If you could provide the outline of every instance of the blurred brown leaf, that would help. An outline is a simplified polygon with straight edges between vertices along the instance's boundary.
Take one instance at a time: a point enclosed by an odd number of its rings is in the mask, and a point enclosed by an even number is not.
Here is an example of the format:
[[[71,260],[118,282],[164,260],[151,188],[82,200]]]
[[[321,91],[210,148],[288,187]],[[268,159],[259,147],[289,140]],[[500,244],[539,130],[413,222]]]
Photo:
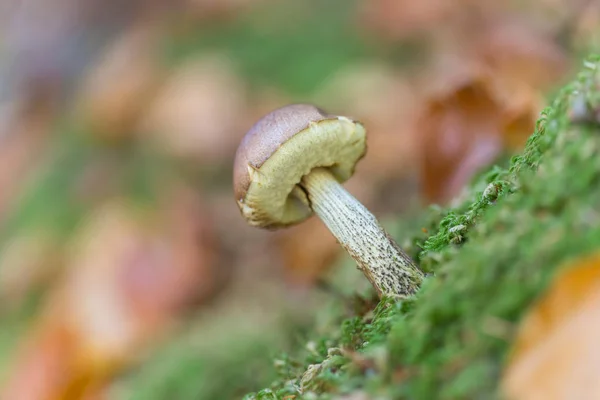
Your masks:
[[[426,32],[431,29],[437,27],[459,10],[461,9],[460,5],[455,2],[451,2],[443,0],[424,0],[420,1],[402,0],[369,0],[361,2],[360,19],[369,29],[373,30],[393,39],[402,39],[414,35]]]
[[[41,159],[50,138],[50,127],[52,120],[52,109],[46,102],[42,104],[24,103],[17,102],[0,104],[0,226],[12,203],[17,201],[20,190],[28,181],[27,177],[35,168]]]
[[[422,69],[425,78],[416,86],[425,97],[416,135],[420,140],[418,147],[424,156],[421,161],[422,178],[426,201],[444,202],[455,196],[476,170],[486,165],[506,149],[513,151],[520,148],[531,133],[542,103],[544,91],[560,83],[569,68],[567,55],[558,43],[561,27],[572,17],[570,13],[555,15],[556,4],[529,3],[524,8],[497,2],[464,0],[457,4],[437,1],[413,2],[379,0],[362,3],[365,19],[370,27],[394,39],[400,39],[411,35],[426,40],[421,46],[429,57],[429,65]]]
[[[141,131],[150,133],[160,146],[174,156],[192,160],[196,163],[206,165],[222,162],[229,164],[241,137],[244,133],[241,124],[246,114],[245,86],[236,74],[228,59],[217,55],[206,55],[200,59],[189,61],[174,71],[150,108],[140,127]]]
[[[573,41],[576,48],[581,49],[585,52],[589,51],[589,49],[596,49],[600,47],[600,34],[597,33],[600,31],[600,2],[596,0],[581,0],[587,2],[587,5],[583,6],[577,16],[573,28]]]
[[[244,10],[250,6],[258,3],[264,0],[221,0],[217,1],[213,0],[186,0],[184,1],[186,16],[192,15],[197,20],[209,20],[214,21],[215,19],[227,17]]]
[[[81,386],[76,384],[78,380],[77,375],[83,372],[77,365],[73,355],[77,344],[73,335],[59,326],[54,325],[34,333],[20,351],[18,369],[14,371],[12,377],[0,393],[3,398],[17,400],[36,400],[81,399]]]
[[[314,217],[302,223],[279,232],[276,241],[281,252],[285,270],[285,275],[289,282],[300,287],[312,285],[327,272],[340,254],[341,247],[326,226],[318,218]]]
[[[600,333],[600,257],[595,255],[574,262],[564,271],[558,275],[550,286],[522,320],[509,362],[505,370],[502,382],[503,393],[510,399],[536,400],[571,399],[593,399],[600,398],[600,381],[597,376],[600,369],[600,350],[597,344]]]
[[[99,152],[87,159],[69,190],[72,197],[76,202],[83,205],[88,210],[105,202],[112,196],[117,195],[120,189],[118,180],[122,179],[122,171],[123,165],[114,154]]]
[[[486,65],[454,57],[443,59],[437,67],[438,72],[430,73],[438,83],[430,84],[424,109],[420,117],[419,128],[423,157],[421,161],[422,185],[425,198],[431,202],[445,202],[457,195],[475,172],[495,159],[506,148],[510,146],[520,147],[532,132],[542,103],[539,92],[524,81],[512,81],[510,86],[503,84],[509,81]]]
[[[108,141],[116,141],[129,137],[135,133],[136,124],[148,107],[164,78],[165,72],[161,66],[157,51],[158,37],[160,32],[155,25],[136,25],[131,28],[113,42],[104,52],[97,63],[85,79],[78,97],[78,103],[77,112],[81,115],[89,129],[98,137]]]
[[[36,399],[83,398],[72,393],[95,392],[113,375],[137,360],[143,350],[170,330],[190,304],[208,300],[218,288],[217,251],[210,224],[196,195],[186,187],[176,186],[167,189],[157,208],[135,207],[130,203],[116,200],[101,207],[85,223],[71,244],[65,276],[50,298],[38,326],[24,352],[18,360],[6,390],[14,399],[27,398],[30,389],[22,385],[29,380],[38,379],[39,388]],[[46,365],[51,365],[56,374],[43,375],[39,372]]]
[[[486,28],[480,31],[472,39],[471,50],[474,56],[489,66],[502,81],[525,83],[532,88],[543,90],[559,85],[569,69],[569,58],[565,51],[557,42],[556,38],[547,32],[535,28],[523,21],[516,18],[509,18],[498,16],[487,23]],[[509,89],[502,92],[508,97],[512,97]]]

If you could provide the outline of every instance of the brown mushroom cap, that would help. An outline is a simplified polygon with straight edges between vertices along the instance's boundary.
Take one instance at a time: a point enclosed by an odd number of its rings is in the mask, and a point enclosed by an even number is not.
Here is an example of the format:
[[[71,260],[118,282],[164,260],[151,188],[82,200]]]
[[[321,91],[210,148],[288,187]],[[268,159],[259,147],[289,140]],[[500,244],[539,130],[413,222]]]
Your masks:
[[[313,169],[319,167],[328,167],[339,182],[344,182],[353,174],[355,165],[366,153],[366,133],[362,124],[344,117],[331,115],[312,105],[306,104],[294,104],[277,109],[263,117],[250,129],[242,140],[236,154],[233,179],[236,201],[243,215],[251,225],[267,228],[274,228],[298,223],[310,216],[312,212],[299,198],[292,194],[294,187]]]

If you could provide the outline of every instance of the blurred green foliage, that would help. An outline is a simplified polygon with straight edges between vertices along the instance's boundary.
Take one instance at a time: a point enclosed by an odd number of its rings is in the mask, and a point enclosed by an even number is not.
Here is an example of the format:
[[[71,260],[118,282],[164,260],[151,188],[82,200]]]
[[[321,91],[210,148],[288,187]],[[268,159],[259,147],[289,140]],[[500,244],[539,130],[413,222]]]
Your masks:
[[[240,72],[250,84],[261,87],[277,87],[295,96],[307,96],[327,78],[347,65],[366,60],[381,59],[400,64],[414,61],[417,50],[408,43],[396,43],[393,47],[379,38],[371,37],[368,32],[360,30],[356,10],[356,0],[331,0],[325,1],[309,0],[300,2],[288,2],[268,1],[227,20],[195,26],[181,35],[169,38],[165,43],[165,57],[168,63],[178,63],[187,57],[211,50],[224,53],[238,65]]]

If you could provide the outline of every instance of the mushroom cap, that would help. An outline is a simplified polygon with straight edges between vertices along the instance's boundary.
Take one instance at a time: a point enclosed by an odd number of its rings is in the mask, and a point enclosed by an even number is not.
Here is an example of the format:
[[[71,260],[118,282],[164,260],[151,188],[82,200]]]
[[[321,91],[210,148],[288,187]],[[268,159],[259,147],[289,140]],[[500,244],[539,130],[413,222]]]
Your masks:
[[[327,167],[341,184],[352,176],[356,164],[366,153],[366,131],[361,123],[342,116],[331,115],[313,105],[307,104],[293,104],[275,110],[263,117],[246,133],[237,150],[234,166],[233,178],[234,192],[238,206],[249,224],[257,227],[273,229],[290,225],[303,221],[312,214],[303,190],[293,190],[311,170],[318,167]]]

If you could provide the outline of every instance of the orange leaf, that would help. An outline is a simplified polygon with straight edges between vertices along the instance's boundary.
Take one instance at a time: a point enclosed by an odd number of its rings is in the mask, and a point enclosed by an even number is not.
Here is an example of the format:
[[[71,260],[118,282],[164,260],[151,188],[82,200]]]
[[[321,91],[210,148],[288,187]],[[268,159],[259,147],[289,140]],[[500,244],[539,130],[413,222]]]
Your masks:
[[[395,39],[401,39],[426,32],[437,27],[455,13],[457,9],[462,9],[456,3],[443,0],[424,0],[420,1],[402,0],[368,0],[361,3],[361,18],[368,27],[388,37]]]
[[[155,26],[143,26],[134,26],[113,43],[105,52],[86,78],[78,98],[79,107],[85,121],[96,137],[109,141],[118,141],[126,138],[133,134],[135,126],[152,99],[163,79],[164,72],[159,65],[159,59],[156,53],[157,30]]]
[[[10,378],[0,393],[1,398],[15,400],[62,400],[81,399],[87,394],[92,392],[95,385],[101,381],[99,374],[91,374],[91,370],[87,366],[79,365],[76,356],[79,343],[77,337],[58,321],[46,321],[29,339],[20,352],[18,362],[13,367]]]
[[[559,274],[550,287],[522,321],[508,366],[505,371],[502,383],[502,389],[509,399],[537,400],[570,399],[600,399],[600,348],[597,343],[600,335],[600,254],[575,262],[569,269]]]
[[[219,55],[205,55],[202,59],[188,61],[174,71],[149,108],[147,116],[141,121],[139,129],[150,134],[167,151],[173,155],[208,165],[227,160],[232,156],[244,130],[241,123],[246,112],[245,87],[234,71],[230,60]]]
[[[280,232],[277,238],[277,243],[281,252],[287,277],[293,284],[306,285],[314,284],[317,279],[324,276],[337,258],[341,249],[335,238],[324,224],[320,220],[315,217],[308,220],[297,226],[292,227]]]
[[[33,334],[27,338],[25,351],[18,358],[5,390],[11,396],[2,398],[47,400],[62,399],[80,399],[98,395],[104,386],[114,375],[135,362],[139,354],[150,346],[178,321],[191,303],[206,300],[215,293],[218,274],[216,270],[217,256],[212,229],[194,192],[181,185],[164,185],[165,191],[156,208],[134,208],[129,202],[113,201],[105,204],[89,217],[77,234],[67,255],[65,276],[48,300]],[[26,382],[33,382],[30,389]]]
[[[435,66],[436,70],[428,75],[425,105],[421,114],[418,127],[423,155],[421,165],[423,191],[426,200],[433,202],[445,202],[458,194],[474,173],[494,160],[505,148],[521,145],[531,133],[540,108],[539,96],[537,91],[525,82],[509,80],[487,65],[474,61],[465,60],[454,55],[441,57],[439,64]]]
[[[52,121],[52,110],[50,105],[40,104],[22,103],[16,102],[0,104],[0,222],[5,217],[11,206],[17,199],[21,188],[28,180],[28,176],[35,170],[51,138],[50,131],[50,125]]]

